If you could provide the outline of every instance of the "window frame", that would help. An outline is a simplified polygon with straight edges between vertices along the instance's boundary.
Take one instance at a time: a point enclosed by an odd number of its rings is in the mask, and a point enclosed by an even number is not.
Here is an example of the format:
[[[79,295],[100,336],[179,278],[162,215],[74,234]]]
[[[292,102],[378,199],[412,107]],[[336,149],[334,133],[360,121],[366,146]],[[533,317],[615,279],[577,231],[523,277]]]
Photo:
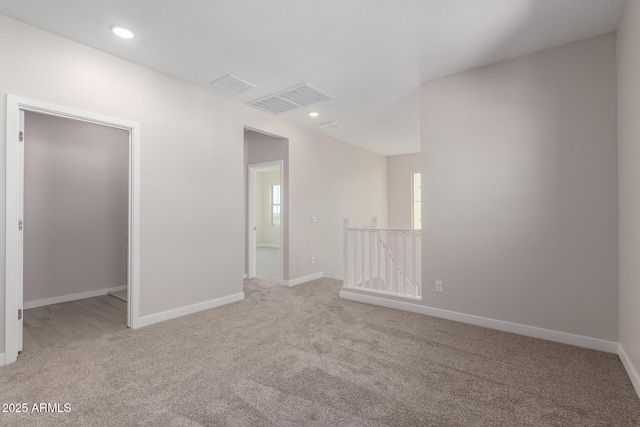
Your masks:
[[[271,208],[270,212],[271,220],[271,226],[280,226],[281,224],[282,210],[281,206],[282,199],[282,195],[281,193],[282,189],[281,184],[271,184]],[[279,203],[275,203],[274,191],[276,186],[278,187],[278,193]],[[275,221],[274,213],[274,209],[277,205],[278,211],[277,224]]]

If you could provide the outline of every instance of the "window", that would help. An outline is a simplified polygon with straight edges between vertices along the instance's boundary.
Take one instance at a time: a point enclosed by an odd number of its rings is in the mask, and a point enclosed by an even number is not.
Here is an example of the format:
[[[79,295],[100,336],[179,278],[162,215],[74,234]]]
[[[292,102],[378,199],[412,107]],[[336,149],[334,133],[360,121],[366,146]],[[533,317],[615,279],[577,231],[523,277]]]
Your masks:
[[[271,186],[271,226],[279,226],[281,218],[281,188],[280,184],[276,184]]]
[[[412,207],[411,205],[412,212],[412,229],[421,229],[421,172],[412,172]]]

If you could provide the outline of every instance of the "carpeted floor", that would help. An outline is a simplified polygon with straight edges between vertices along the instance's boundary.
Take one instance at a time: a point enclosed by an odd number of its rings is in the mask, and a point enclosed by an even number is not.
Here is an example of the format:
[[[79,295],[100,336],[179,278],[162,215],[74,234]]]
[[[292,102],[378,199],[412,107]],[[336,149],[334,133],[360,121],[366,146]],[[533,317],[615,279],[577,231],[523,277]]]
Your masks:
[[[256,278],[263,280],[278,283],[281,278],[280,267],[280,248],[262,247],[256,247]]]
[[[640,402],[617,356],[429,317],[338,299],[340,281],[321,279],[292,288],[283,287],[258,280],[244,281],[247,300],[140,329],[123,331],[21,356],[16,363],[0,368],[0,402],[51,403],[70,403],[70,413],[0,414],[1,425],[154,426],[383,426],[640,426]]]

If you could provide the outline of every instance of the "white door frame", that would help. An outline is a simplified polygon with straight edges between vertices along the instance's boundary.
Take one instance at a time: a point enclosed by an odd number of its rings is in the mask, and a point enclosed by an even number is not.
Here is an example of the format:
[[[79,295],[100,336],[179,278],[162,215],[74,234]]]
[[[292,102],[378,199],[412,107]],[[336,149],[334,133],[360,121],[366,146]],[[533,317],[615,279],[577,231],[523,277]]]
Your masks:
[[[248,165],[248,224],[247,234],[248,240],[248,279],[256,278],[256,198],[256,171],[263,168],[279,166],[280,174],[281,196],[281,206],[283,205],[283,198],[285,186],[283,178],[283,160],[272,161]],[[284,217],[286,214],[281,207],[280,241],[279,249],[280,263],[279,269],[280,271],[280,281],[283,282],[283,248],[284,244],[283,237],[283,231],[285,223]]]
[[[128,215],[128,298],[127,323],[131,329],[139,326],[140,236],[140,123],[133,122],[12,95],[6,96],[6,134],[5,138],[6,154],[5,274],[5,363],[11,363],[16,360],[21,344],[17,341],[22,338],[19,330],[18,310],[23,308],[22,293],[22,285],[23,254],[20,249],[22,242],[22,233],[18,228],[18,222],[21,218],[23,202],[18,186],[24,174],[21,167],[20,144],[18,140],[20,121],[20,111],[29,111],[113,127],[129,131],[129,192]]]

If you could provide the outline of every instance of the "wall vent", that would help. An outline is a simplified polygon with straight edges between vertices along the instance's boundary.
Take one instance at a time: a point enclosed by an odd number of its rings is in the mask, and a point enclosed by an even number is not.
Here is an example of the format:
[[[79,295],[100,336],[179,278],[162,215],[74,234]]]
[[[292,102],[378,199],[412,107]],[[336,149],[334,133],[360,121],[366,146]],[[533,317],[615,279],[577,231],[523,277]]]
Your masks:
[[[244,80],[238,78],[230,74],[225,76],[210,83],[215,88],[234,95],[238,95],[246,92],[256,87],[256,86]]]
[[[302,84],[251,102],[248,104],[254,107],[274,114],[278,114],[326,100],[331,99],[329,95],[306,83]]]
[[[320,124],[316,126],[318,128],[324,131],[330,132],[333,131],[343,128],[343,126],[337,123],[333,122],[328,122],[326,123]]]

